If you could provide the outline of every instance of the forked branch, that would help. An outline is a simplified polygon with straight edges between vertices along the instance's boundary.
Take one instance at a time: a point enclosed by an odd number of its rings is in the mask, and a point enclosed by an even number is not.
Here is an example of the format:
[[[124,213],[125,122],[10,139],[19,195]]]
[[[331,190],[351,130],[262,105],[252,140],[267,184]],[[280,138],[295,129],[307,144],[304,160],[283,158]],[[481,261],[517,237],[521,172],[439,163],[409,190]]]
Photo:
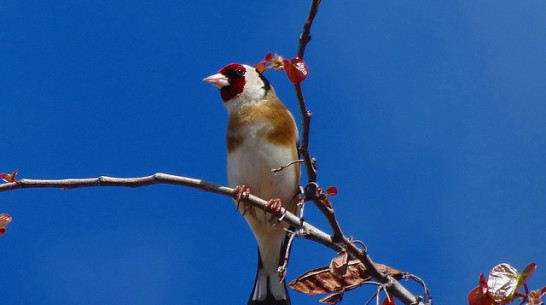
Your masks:
[[[353,256],[361,261],[369,271],[371,276],[383,285],[387,291],[391,293],[405,304],[423,304],[420,299],[412,294],[396,280],[390,276],[378,270],[372,260],[365,251],[358,248],[352,241],[345,237],[335,216],[333,208],[327,196],[325,196],[317,182],[317,171],[316,160],[311,157],[309,150],[309,143],[311,112],[307,108],[302,88],[300,83],[295,83],[294,86],[302,118],[302,141],[299,150],[305,165],[308,181],[308,185],[306,189],[306,199],[313,201],[328,221],[333,233],[331,238]],[[307,45],[311,39],[311,27],[318,10],[321,0],[313,0],[310,10],[299,39],[299,44],[297,56],[302,60]]]
[[[149,176],[125,178],[102,176],[94,178],[72,179],[61,179],[57,180],[45,179],[22,179],[10,183],[0,184],[0,192],[29,188],[58,188],[64,190],[88,187],[131,187],[131,188],[148,186],[156,184],[169,184],[193,188],[226,196],[232,197],[234,189],[204,180],[161,173],[157,173]],[[382,283],[388,291],[392,293],[405,304],[423,304],[416,302],[417,298],[404,288],[399,282],[392,278],[377,271],[376,267],[366,253],[360,249],[351,241],[344,237],[340,240],[338,240],[295,215],[283,209],[281,211],[281,220],[296,228],[302,232],[299,236],[319,243],[337,252],[346,251],[358,259],[361,260],[372,276]],[[259,209],[264,210],[267,204],[266,200],[260,198],[250,194],[244,201]]]
[[[311,113],[307,108],[301,85],[297,82],[294,86],[302,118],[302,140],[299,149],[306,168],[308,183],[305,194],[306,199],[313,201],[328,221],[333,233],[331,236],[284,209],[280,210],[283,215],[281,220],[296,228],[302,232],[298,236],[315,241],[337,252],[346,251],[361,262],[368,270],[369,274],[379,282],[387,291],[391,293],[406,305],[425,305],[421,300],[406,289],[394,278],[378,270],[366,251],[357,247],[355,243],[344,235],[338,222],[328,196],[323,193],[320,187],[316,182],[317,178],[317,169],[316,162],[311,156],[309,150],[309,142]],[[26,188],[57,188],[66,189],[103,186],[128,187],[141,187],[156,184],[169,184],[183,186],[232,197],[234,189],[203,180],[161,173],[157,173],[149,176],[130,178],[120,178],[103,176],[95,178],[50,180],[24,179],[0,185],[0,192]],[[306,47],[311,38],[310,29],[319,7],[321,0],[313,0],[307,19],[303,27],[303,31],[300,36],[297,57],[303,59]],[[265,209],[267,201],[250,194],[244,201],[261,210]]]

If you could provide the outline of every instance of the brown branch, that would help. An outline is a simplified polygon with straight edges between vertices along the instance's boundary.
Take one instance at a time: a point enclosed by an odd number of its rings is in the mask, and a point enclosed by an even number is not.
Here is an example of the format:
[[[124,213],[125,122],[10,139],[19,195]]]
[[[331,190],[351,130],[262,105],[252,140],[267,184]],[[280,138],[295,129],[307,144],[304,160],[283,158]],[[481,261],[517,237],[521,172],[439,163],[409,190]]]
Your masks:
[[[309,146],[309,140],[310,128],[311,112],[307,110],[302,90],[300,84],[294,84],[295,89],[299,105],[302,116],[302,141],[299,150],[300,153],[305,165],[308,181],[308,183],[316,182],[317,176],[316,166],[314,160],[310,157]]]
[[[401,285],[396,279],[379,271],[365,250],[358,248],[353,241],[345,237],[335,216],[333,207],[316,182],[317,169],[315,160],[310,157],[309,148],[309,142],[311,113],[307,108],[300,83],[294,85],[302,117],[302,143],[299,149],[305,164],[309,183],[306,192],[306,198],[313,201],[328,221],[333,232],[332,236],[305,222],[300,218],[283,209],[281,211],[281,220],[300,230],[298,236],[315,241],[337,252],[346,251],[363,263],[370,275],[382,284],[384,288],[405,304],[410,305],[424,303]],[[119,178],[102,176],[97,178],[48,180],[23,179],[15,182],[0,185],[0,192],[24,188],[58,188],[67,189],[98,186],[139,187],[157,184],[170,184],[184,186],[199,189],[205,191],[232,197],[233,189],[203,180],[159,173],[150,176],[131,178]],[[311,38],[310,33],[311,26],[318,10],[321,0],[313,0],[310,11],[299,40],[298,57],[303,59],[305,49]],[[253,195],[249,195],[244,201],[259,209],[265,210],[266,201]]]
[[[231,197],[233,196],[233,189],[228,187],[203,180],[161,173],[157,173],[152,175],[141,177],[123,178],[102,176],[95,178],[71,179],[61,179],[57,180],[43,179],[22,179],[12,183],[0,184],[0,192],[8,191],[27,188],[59,188],[64,190],[87,187],[98,187],[102,186],[119,187],[129,187],[133,188],[147,186],[157,184],[167,184],[183,186]],[[326,233],[310,224],[303,221],[297,216],[287,211],[283,208],[280,213],[283,221],[305,233],[300,236],[315,241],[337,252],[343,250],[340,246],[333,242],[332,238]],[[251,194],[244,201],[259,209],[264,210],[268,202]]]
[[[299,42],[299,46],[297,56],[302,59],[304,55],[305,49],[310,40],[311,40],[310,31],[311,26],[318,11],[318,8],[321,2],[321,0],[313,0],[309,14],[307,19],[304,25],[302,34],[300,35]]]
[[[392,277],[378,270],[375,264],[365,251],[360,249],[352,242],[348,239],[344,237],[344,241],[342,244],[347,247],[347,252],[354,256],[362,262],[367,269],[370,275],[380,283],[383,285],[386,290],[392,294],[397,298],[403,303],[407,305],[417,304],[424,305],[420,298],[419,298],[414,295],[409,291],[398,281]]]
[[[299,150],[304,162],[308,179],[308,185],[306,189],[306,198],[313,201],[328,221],[333,233],[332,240],[362,262],[369,271],[370,275],[382,284],[384,288],[405,304],[423,304],[419,299],[410,292],[392,277],[379,271],[376,267],[372,260],[364,250],[360,249],[350,240],[344,235],[338,222],[335,216],[333,207],[316,182],[317,176],[317,170],[316,161],[310,157],[309,146],[311,112],[307,109],[301,86],[298,82],[294,86],[302,118],[302,141]],[[311,39],[310,32],[311,26],[318,11],[321,0],[313,0],[308,17],[303,27],[303,31],[299,39],[299,44],[297,56],[302,59],[307,45]]]
[[[0,184],[0,192],[10,191],[18,189],[31,188],[59,188],[64,190],[87,187],[140,187],[158,184],[168,184],[188,187],[231,197],[233,196],[233,189],[228,187],[203,180],[161,173],[157,173],[149,176],[126,178],[122,178],[102,176],[94,178],[49,180],[50,179],[22,179],[12,183]],[[372,276],[383,284],[386,289],[406,304],[422,304],[396,280],[378,271],[366,252],[355,246],[353,242],[343,236],[341,240],[337,240],[331,236],[293,214],[283,209],[281,211],[283,221],[300,230],[299,236],[319,243],[337,252],[345,250],[360,260],[367,268]],[[250,194],[244,201],[261,210],[265,210],[267,201]],[[325,214],[331,223],[335,223],[339,227],[332,210],[332,214]]]
[[[380,271],[365,250],[358,248],[353,241],[345,237],[339,224],[335,216],[334,209],[327,196],[323,193],[322,189],[315,184],[310,184],[307,189],[307,195],[312,197],[314,202],[325,217],[333,231],[332,240],[343,247],[346,251],[363,263],[370,275],[378,281],[387,291],[391,293],[405,304],[423,304],[420,300],[410,292],[395,279],[387,274]],[[428,290],[424,293],[428,296]]]
[[[310,122],[312,113],[307,109],[300,84],[298,83],[294,85],[302,118],[302,141],[299,150],[305,164],[309,184],[310,182],[316,182],[316,167],[315,163],[310,156],[309,149]],[[303,27],[302,33],[300,36],[297,57],[303,59],[305,50],[307,45],[311,39],[310,32],[311,26],[318,11],[321,0],[313,0],[308,17]]]

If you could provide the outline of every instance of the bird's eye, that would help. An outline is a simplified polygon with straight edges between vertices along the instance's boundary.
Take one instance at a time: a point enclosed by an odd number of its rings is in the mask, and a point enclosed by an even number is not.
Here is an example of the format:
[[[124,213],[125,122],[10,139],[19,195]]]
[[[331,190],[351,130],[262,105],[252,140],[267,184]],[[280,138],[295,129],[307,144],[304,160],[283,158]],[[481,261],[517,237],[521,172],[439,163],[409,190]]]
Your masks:
[[[236,68],[238,69],[235,69],[235,74],[238,76],[244,76],[245,72],[246,71],[240,68]]]

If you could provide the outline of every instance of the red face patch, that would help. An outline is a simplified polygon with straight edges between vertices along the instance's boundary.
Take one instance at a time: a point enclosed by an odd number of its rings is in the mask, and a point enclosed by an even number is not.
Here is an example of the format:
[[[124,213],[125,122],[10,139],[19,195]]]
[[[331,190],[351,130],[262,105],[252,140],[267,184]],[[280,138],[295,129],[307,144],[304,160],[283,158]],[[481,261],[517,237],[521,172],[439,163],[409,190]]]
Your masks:
[[[242,92],[244,88],[246,82],[245,77],[246,69],[243,65],[239,64],[230,64],[220,70],[219,72],[227,77],[230,85],[220,88],[221,96],[224,102],[226,102],[230,100]]]

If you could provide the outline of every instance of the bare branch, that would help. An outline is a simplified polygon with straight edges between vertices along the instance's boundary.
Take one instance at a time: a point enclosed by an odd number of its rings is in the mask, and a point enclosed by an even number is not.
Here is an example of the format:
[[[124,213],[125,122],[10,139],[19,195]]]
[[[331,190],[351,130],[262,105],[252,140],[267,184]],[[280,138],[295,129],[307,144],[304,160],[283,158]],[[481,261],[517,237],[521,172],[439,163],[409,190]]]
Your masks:
[[[299,151],[305,164],[308,181],[309,183],[316,182],[316,178],[317,174],[315,163],[310,156],[309,147],[310,123],[312,113],[307,109],[300,84],[294,84],[295,89],[302,118],[302,139]]]
[[[359,249],[352,241],[345,237],[335,216],[333,207],[316,182],[317,174],[316,160],[311,158],[309,150],[309,143],[311,112],[307,108],[300,83],[295,83],[294,87],[298,101],[302,118],[302,142],[299,150],[304,162],[308,179],[308,184],[306,188],[306,199],[312,200],[326,218],[333,232],[332,239],[335,243],[339,244],[348,252],[363,263],[369,271],[371,276],[380,282],[384,288],[395,296],[405,304],[423,304],[420,299],[412,294],[396,280],[390,276],[379,271],[365,250]],[[302,33],[299,39],[298,57],[303,59],[305,49],[311,38],[310,33],[311,26],[318,11],[321,0],[313,0],[308,17],[304,25]]]
[[[161,173],[157,173],[149,176],[125,178],[101,176],[96,178],[68,179],[51,180],[47,179],[22,179],[15,182],[0,184],[0,192],[29,188],[59,188],[64,190],[87,187],[140,187],[158,184],[169,184],[183,186],[232,197],[234,189],[203,180]],[[418,304],[417,299],[397,281],[391,277],[378,271],[366,252],[356,247],[352,241],[343,236],[340,230],[341,237],[331,236],[282,208],[281,213],[281,220],[303,232],[300,236],[317,242],[337,252],[345,250],[363,262],[372,276],[385,286],[387,290],[393,294],[405,304]],[[251,194],[244,199],[244,201],[259,209],[264,210],[268,202]],[[333,209],[329,208],[332,213],[324,213],[331,225],[339,227],[333,213]],[[327,206],[322,200],[318,206]]]
[[[310,196],[319,209],[328,221],[329,224],[333,231],[332,240],[336,243],[342,245],[343,248],[354,257],[362,262],[367,269],[370,275],[380,283],[391,293],[405,304],[423,304],[419,299],[410,292],[395,279],[387,274],[380,271],[376,266],[376,265],[368,255],[366,250],[358,248],[353,241],[349,239],[343,234],[340,226],[335,216],[333,207],[328,198],[323,192],[319,186],[312,182],[306,189],[307,196]]]
[[[300,163],[304,161],[300,159],[299,159],[297,160],[292,161],[287,164],[281,166],[277,168],[271,170],[272,172],[276,174],[281,171],[288,167],[289,167],[297,163]]]
[[[299,217],[282,208],[279,219],[299,230],[296,235],[315,241],[337,252],[346,251],[363,263],[370,275],[378,281],[383,287],[406,305],[424,305],[420,298],[416,297],[391,276],[379,271],[365,249],[358,248],[355,243],[344,235],[334,213],[334,210],[328,198],[316,182],[317,178],[317,171],[316,160],[310,157],[309,145],[311,113],[307,108],[300,83],[294,85],[302,118],[302,141],[299,150],[306,168],[308,184],[305,190],[305,196],[307,200],[312,200],[326,218],[333,232],[331,236],[310,224],[303,221],[303,217]],[[139,187],[157,184],[169,184],[183,186],[232,197],[234,189],[203,180],[160,173],[148,176],[129,178],[119,178],[102,176],[97,178],[46,180],[24,179],[14,182],[0,185],[0,192],[26,188],[56,188],[67,189],[98,186]],[[307,45],[311,38],[310,29],[319,7],[321,0],[313,0],[308,16],[299,39],[299,44],[297,56],[302,59]],[[267,201],[252,195],[242,199],[247,203],[262,210],[266,207]],[[297,160],[272,171],[277,172],[302,160]],[[429,293],[423,281],[427,303],[431,302]],[[288,254],[286,254],[284,268],[281,272],[285,270],[288,259]]]
[[[140,187],[158,184],[169,184],[183,186],[193,188],[226,196],[232,197],[234,189],[200,179],[191,178],[161,173],[157,173],[149,176],[125,178],[101,176],[96,178],[70,179],[48,180],[50,179],[22,179],[12,183],[0,184],[0,192],[28,188],[59,188],[64,190],[77,188],[106,186],[115,187]],[[334,242],[329,235],[310,224],[303,221],[297,216],[282,208],[281,213],[282,220],[292,226],[305,232],[301,237],[315,241],[339,253],[342,248]],[[267,201],[251,194],[247,197],[243,198],[244,201],[264,211]]]
[[[316,182],[316,166],[310,156],[309,149],[309,140],[310,128],[311,112],[307,109],[300,83],[294,84],[294,85],[302,118],[302,142],[299,151],[303,158],[307,172],[308,182]],[[303,27],[302,33],[300,36],[297,56],[303,60],[305,49],[311,38],[310,33],[311,26],[318,11],[321,0],[313,0],[308,17]]]
[[[288,231],[289,237],[286,248],[282,266],[279,266],[277,272],[281,281],[285,279],[287,268],[290,256],[292,244],[293,241],[296,236],[296,232],[291,231],[284,229]]]
[[[308,43],[311,39],[310,33],[310,29],[313,21],[318,11],[318,8],[321,2],[321,0],[313,0],[313,2],[307,19],[304,25],[302,34],[300,35],[299,42],[299,46],[297,56],[302,59],[304,55],[305,49]]]

